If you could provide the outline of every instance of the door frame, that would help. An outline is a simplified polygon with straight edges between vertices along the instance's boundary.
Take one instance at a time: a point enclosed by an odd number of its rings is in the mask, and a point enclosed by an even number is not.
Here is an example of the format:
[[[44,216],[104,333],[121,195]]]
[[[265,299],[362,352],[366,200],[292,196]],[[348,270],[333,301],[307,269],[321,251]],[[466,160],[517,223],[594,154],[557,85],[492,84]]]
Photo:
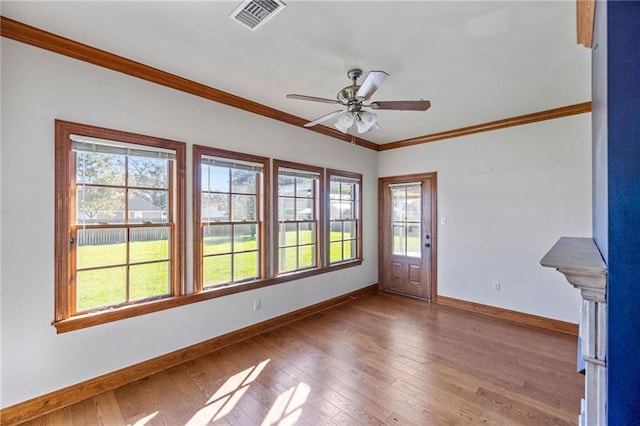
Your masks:
[[[408,183],[413,182],[418,180],[431,179],[431,189],[430,193],[431,201],[431,214],[430,233],[431,239],[430,262],[431,268],[430,272],[431,296],[431,302],[437,302],[437,255],[438,237],[437,232],[438,228],[437,207],[437,172],[422,173],[396,176],[380,177],[378,180],[378,279],[378,287],[380,291],[387,291],[382,286],[384,251],[382,241],[384,240],[383,235],[385,231],[383,224],[384,207],[383,202],[383,192],[388,184]]]

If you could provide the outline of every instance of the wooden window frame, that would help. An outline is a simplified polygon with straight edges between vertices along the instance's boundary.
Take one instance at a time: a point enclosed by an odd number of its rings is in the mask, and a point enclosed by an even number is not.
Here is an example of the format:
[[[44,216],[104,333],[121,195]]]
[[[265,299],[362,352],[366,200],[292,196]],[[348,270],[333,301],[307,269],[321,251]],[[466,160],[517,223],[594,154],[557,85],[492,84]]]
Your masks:
[[[327,246],[326,251],[326,263],[329,267],[350,262],[358,261],[362,261],[362,174],[332,169],[326,169],[326,186],[325,213],[327,220],[326,231],[326,242]],[[332,176],[341,177],[357,180],[358,182],[357,192],[355,194],[354,207],[356,211],[354,215],[355,220],[356,234],[354,241],[356,245],[355,252],[355,257],[352,259],[344,259],[338,262],[331,262],[331,252],[330,248],[331,240],[330,236],[331,228],[330,200],[331,194],[331,180]]]
[[[307,271],[316,271],[321,270],[326,266],[325,259],[325,240],[324,235],[325,223],[325,195],[324,168],[293,162],[281,160],[273,160],[273,189],[272,191],[274,199],[273,208],[273,239],[272,252],[274,264],[274,272],[276,276],[286,276],[301,273]],[[280,253],[279,240],[279,171],[284,168],[298,170],[303,173],[307,172],[318,174],[317,185],[317,193],[314,199],[314,211],[317,215],[313,221],[316,225],[315,242],[316,249],[315,260],[315,266],[299,269],[285,271],[281,272],[279,268]]]
[[[193,145],[193,152],[193,241],[194,267],[193,271],[194,283],[194,293],[205,292],[220,295],[232,294],[261,286],[270,273],[268,251],[266,246],[267,234],[270,211],[270,163],[269,158],[198,145]],[[262,182],[257,182],[261,187],[257,195],[259,245],[258,249],[259,261],[259,277],[254,280],[234,282],[222,287],[205,288],[203,284],[203,250],[201,197],[202,187],[201,182],[202,174],[201,163],[204,156],[233,160],[245,161],[263,165]]]
[[[127,132],[71,122],[55,120],[55,231],[54,320],[52,324],[56,327],[59,333],[118,320],[157,311],[172,306],[171,299],[184,294],[185,288],[185,206],[186,180],[185,176],[186,156],[186,143]],[[169,295],[137,301],[95,312],[75,314],[72,298],[75,293],[71,280],[75,269],[73,252],[70,248],[70,238],[73,226],[71,222],[75,216],[75,205],[72,205],[72,190],[75,183],[76,168],[71,139],[71,134],[156,148],[171,150],[175,152],[175,177],[171,191],[174,191],[174,201],[171,213],[174,219],[173,224],[169,226],[172,242],[169,256],[171,268],[170,273],[171,281]]]

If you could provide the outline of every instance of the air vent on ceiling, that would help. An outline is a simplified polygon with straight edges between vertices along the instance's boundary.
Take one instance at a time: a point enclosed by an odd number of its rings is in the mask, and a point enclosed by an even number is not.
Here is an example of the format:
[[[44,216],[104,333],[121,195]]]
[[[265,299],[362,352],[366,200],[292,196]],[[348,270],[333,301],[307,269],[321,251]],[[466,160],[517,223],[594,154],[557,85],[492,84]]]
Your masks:
[[[231,18],[252,30],[256,30],[284,8],[286,4],[279,0],[248,0],[244,2],[232,13]]]

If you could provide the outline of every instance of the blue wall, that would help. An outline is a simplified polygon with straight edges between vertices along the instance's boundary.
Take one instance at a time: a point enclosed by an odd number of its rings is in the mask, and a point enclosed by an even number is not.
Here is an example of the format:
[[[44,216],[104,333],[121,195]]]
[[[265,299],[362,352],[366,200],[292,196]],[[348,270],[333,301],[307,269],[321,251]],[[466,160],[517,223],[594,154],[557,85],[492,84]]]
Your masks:
[[[593,95],[594,99],[593,120],[594,138],[594,201],[594,236],[607,262],[608,272],[608,397],[607,416],[609,425],[640,425],[640,1],[610,1],[597,3],[596,14],[595,40],[598,46],[594,51]],[[603,61],[606,65],[606,73],[602,73]],[[600,202],[607,202],[606,207],[596,204]],[[603,53],[597,51],[604,47]]]

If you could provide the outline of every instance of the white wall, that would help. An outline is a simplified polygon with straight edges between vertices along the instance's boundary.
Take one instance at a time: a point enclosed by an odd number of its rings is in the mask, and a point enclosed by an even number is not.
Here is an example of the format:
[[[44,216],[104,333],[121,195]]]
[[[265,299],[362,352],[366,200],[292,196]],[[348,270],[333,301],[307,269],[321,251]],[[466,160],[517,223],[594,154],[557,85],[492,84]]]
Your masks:
[[[388,176],[437,171],[438,211],[438,294],[450,297],[576,323],[580,304],[579,292],[567,283],[562,275],[554,270],[540,266],[539,261],[560,236],[591,236],[591,139],[590,113],[383,152],[379,156],[379,176]],[[496,281],[501,282],[501,292],[494,292],[491,284]],[[439,224],[442,217],[446,217],[446,225]]]
[[[205,340],[377,282],[377,153],[304,130],[38,49],[2,38],[2,123],[1,162],[2,201],[1,318],[2,344],[0,406],[5,407]],[[181,307],[58,335],[52,325],[54,302],[54,122],[55,118],[188,142],[189,160],[193,143],[362,173],[363,178],[364,263],[360,266]],[[261,298],[263,309],[254,313],[251,308],[254,298]],[[188,201],[191,193],[191,174],[188,168]],[[191,216],[189,201],[186,212]]]

